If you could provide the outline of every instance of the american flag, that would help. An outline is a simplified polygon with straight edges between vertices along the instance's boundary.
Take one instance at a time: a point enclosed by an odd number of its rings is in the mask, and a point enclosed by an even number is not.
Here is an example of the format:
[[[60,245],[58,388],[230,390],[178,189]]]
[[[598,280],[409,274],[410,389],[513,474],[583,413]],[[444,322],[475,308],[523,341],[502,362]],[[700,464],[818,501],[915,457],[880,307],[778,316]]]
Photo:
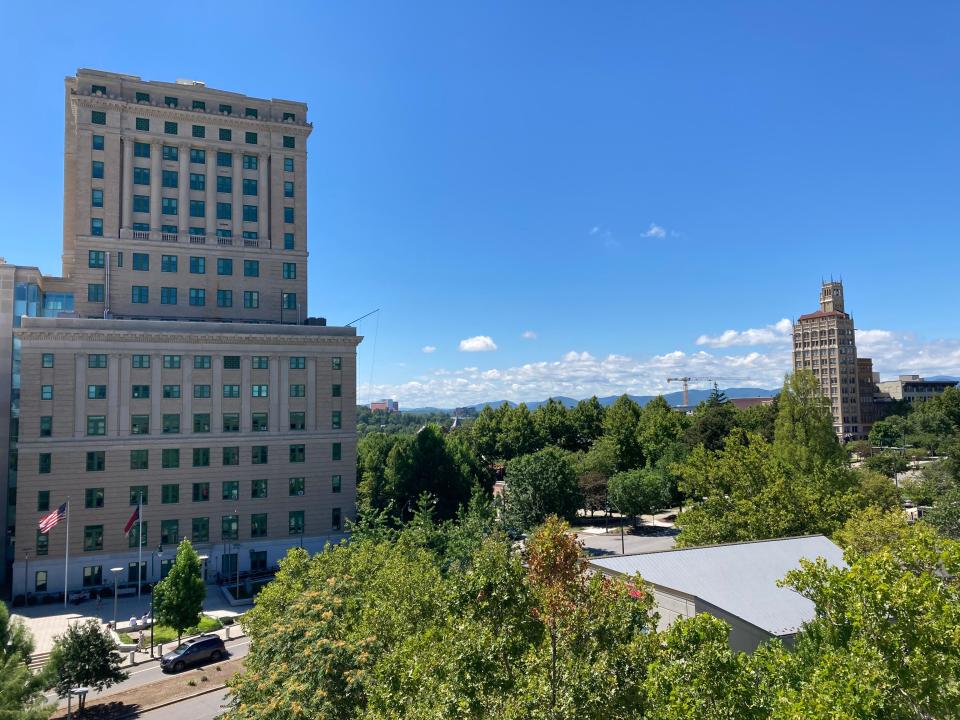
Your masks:
[[[47,533],[55,527],[61,520],[65,519],[67,512],[67,503],[64,503],[56,510],[42,517],[39,522],[39,530],[43,533]]]

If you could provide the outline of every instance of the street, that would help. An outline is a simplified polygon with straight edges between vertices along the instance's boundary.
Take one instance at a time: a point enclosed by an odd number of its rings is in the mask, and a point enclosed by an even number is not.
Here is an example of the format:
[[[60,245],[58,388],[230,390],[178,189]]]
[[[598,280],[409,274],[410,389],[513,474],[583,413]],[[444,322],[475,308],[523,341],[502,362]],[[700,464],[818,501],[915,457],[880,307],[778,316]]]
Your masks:
[[[226,691],[213,691],[193,698],[172,704],[165,707],[139,713],[135,717],[145,720],[213,720],[223,711],[228,695]]]

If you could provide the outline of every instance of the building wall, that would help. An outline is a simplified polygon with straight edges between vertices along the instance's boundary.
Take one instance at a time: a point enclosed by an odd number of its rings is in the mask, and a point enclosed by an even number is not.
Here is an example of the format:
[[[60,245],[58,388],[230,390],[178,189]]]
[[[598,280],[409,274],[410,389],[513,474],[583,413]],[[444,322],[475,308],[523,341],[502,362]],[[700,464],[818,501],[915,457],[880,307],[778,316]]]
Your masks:
[[[50,534],[47,554],[38,558],[37,522],[45,512],[38,509],[38,491],[48,491],[50,511],[70,499],[70,581],[80,588],[84,567],[100,565],[106,582],[109,564],[137,556],[121,529],[138,501],[131,487],[147,487],[145,555],[158,546],[162,520],[179,520],[178,538],[192,537],[192,518],[209,517],[209,540],[197,542],[201,553],[222,554],[222,544],[270,548],[271,564],[287,548],[302,541],[289,533],[289,511],[304,511],[306,544],[339,534],[354,511],[356,496],[356,336],[352,328],[108,320],[27,319],[15,335],[22,342],[22,386],[16,531],[19,555],[13,569],[14,592],[22,592],[24,566],[22,549],[30,546],[28,588],[32,593],[36,570],[47,570],[47,591],[61,590],[66,526],[62,522]],[[223,515],[239,515],[239,540],[224,539],[220,528]],[[84,527],[103,526],[102,547],[84,550]],[[250,515],[267,513],[267,537],[253,537]],[[87,470],[87,452],[104,452],[104,470]],[[103,488],[103,507],[86,507],[86,490]],[[180,414],[180,433],[163,433],[164,415]],[[163,449],[179,449],[179,468],[163,468]],[[89,417],[105,416],[105,435],[88,434]],[[209,448],[209,466],[193,467],[193,448]],[[193,413],[209,414],[210,432],[194,432]],[[193,502],[193,483],[209,483],[209,500]],[[179,502],[163,503],[163,485],[179,486]],[[224,431],[224,414],[239,414],[240,432]],[[148,467],[134,470],[130,451],[146,451]],[[305,430],[290,430],[290,412],[304,412]],[[267,480],[267,498],[252,498],[253,480]],[[305,494],[291,496],[289,478],[305,478]],[[253,446],[267,446],[267,464],[253,464]],[[239,481],[239,497],[224,499],[223,483]],[[149,418],[147,434],[134,433],[133,416]],[[267,430],[253,431],[253,414],[266,412]],[[224,448],[237,448],[238,465],[224,464]],[[304,462],[292,462],[290,446],[304,444]],[[89,399],[89,386],[106,385],[106,398]],[[164,398],[163,386],[180,385],[180,398]],[[41,417],[52,418],[50,437],[40,437]],[[90,356],[107,355],[106,368],[90,367]],[[238,398],[224,396],[223,385],[240,385]],[[164,356],[179,356],[180,368],[164,367]],[[240,369],[224,368],[224,357],[239,357]],[[134,398],[133,386],[149,387],[149,398]],[[210,397],[195,397],[194,387],[209,385]],[[267,385],[267,397],[252,397],[254,386]],[[210,358],[210,368],[196,368],[194,357]],[[134,356],[149,358],[149,367],[134,367]],[[341,528],[333,527],[333,508],[340,508]],[[41,453],[49,453],[49,472],[42,472]],[[266,358],[267,368],[254,368],[254,357]],[[302,358],[304,369],[292,368],[290,358]],[[341,459],[333,459],[333,443],[340,443]],[[249,557],[241,553],[240,570],[249,568]],[[44,354],[53,355],[53,367],[43,367]],[[333,426],[333,411],[341,413],[339,430]],[[43,386],[52,388],[52,398],[43,400]],[[340,490],[335,492],[333,476],[340,476]],[[340,385],[340,397],[334,397],[333,385]]]

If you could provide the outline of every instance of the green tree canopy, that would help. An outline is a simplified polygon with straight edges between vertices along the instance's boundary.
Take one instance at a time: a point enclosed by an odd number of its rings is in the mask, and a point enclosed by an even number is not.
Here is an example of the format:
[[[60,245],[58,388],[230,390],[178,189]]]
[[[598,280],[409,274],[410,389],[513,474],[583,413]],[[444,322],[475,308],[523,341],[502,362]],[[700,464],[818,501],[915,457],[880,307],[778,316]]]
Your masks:
[[[568,450],[576,450],[579,444],[576,429],[565,406],[560,402],[550,398],[532,413],[532,417],[537,434],[545,444]]]
[[[669,479],[659,470],[652,468],[644,468],[617,473],[609,480],[609,492],[611,505],[623,514],[634,516],[654,513],[669,506],[671,499],[671,488]]]
[[[614,446],[617,458],[617,470],[623,470],[640,467],[643,465],[643,455],[637,437],[641,409],[638,404],[625,394],[618,398],[605,412],[603,422],[604,434]]]
[[[501,424],[498,445],[499,456],[507,460],[531,453],[543,447],[544,441],[526,404],[520,403],[516,408],[508,409],[504,415]]]
[[[811,371],[801,370],[787,375],[779,398],[774,441],[774,450],[783,461],[804,472],[811,472],[824,463],[841,463],[846,461],[845,453],[837,438],[833,425],[830,401],[823,394],[818,380]]]
[[[45,703],[42,693],[45,676],[32,673],[28,665],[34,647],[32,637],[21,619],[12,619],[5,603],[0,602],[0,720],[46,720],[52,714],[54,707]]]
[[[71,689],[77,687],[86,687],[99,691],[129,677],[120,667],[122,659],[115,643],[107,631],[94,619],[69,624],[66,632],[55,637],[55,644],[45,669],[45,674],[60,698],[68,697]],[[79,708],[83,710],[83,697]]]
[[[717,450],[723,447],[724,439],[734,426],[737,416],[737,411],[735,406],[727,400],[725,394],[715,385],[708,399],[697,405],[692,414],[686,433],[686,442],[691,449],[702,445],[708,450]]]
[[[582,504],[576,475],[568,456],[558,448],[548,447],[535,453],[516,458],[507,464],[505,476],[504,508],[505,520],[510,527],[525,531],[541,523],[551,514],[567,519],[573,519]]]
[[[179,641],[184,631],[198,625],[206,593],[206,587],[202,579],[200,558],[187,537],[180,542],[172,567],[168,574],[154,588],[154,602],[157,622],[171,627],[177,631]]]
[[[569,415],[577,445],[577,449],[585,451],[602,436],[605,413],[605,409],[599,402],[595,395],[586,400],[581,400],[574,408],[570,410]]]

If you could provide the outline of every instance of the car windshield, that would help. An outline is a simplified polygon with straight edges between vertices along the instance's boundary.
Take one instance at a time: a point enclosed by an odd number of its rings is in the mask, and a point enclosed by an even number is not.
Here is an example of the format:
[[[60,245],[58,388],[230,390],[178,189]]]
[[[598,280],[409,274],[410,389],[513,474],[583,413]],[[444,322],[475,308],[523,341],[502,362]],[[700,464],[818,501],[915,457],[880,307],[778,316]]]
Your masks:
[[[186,644],[181,644],[172,652],[175,654],[181,654],[187,650],[188,648],[189,650],[190,645]]]

